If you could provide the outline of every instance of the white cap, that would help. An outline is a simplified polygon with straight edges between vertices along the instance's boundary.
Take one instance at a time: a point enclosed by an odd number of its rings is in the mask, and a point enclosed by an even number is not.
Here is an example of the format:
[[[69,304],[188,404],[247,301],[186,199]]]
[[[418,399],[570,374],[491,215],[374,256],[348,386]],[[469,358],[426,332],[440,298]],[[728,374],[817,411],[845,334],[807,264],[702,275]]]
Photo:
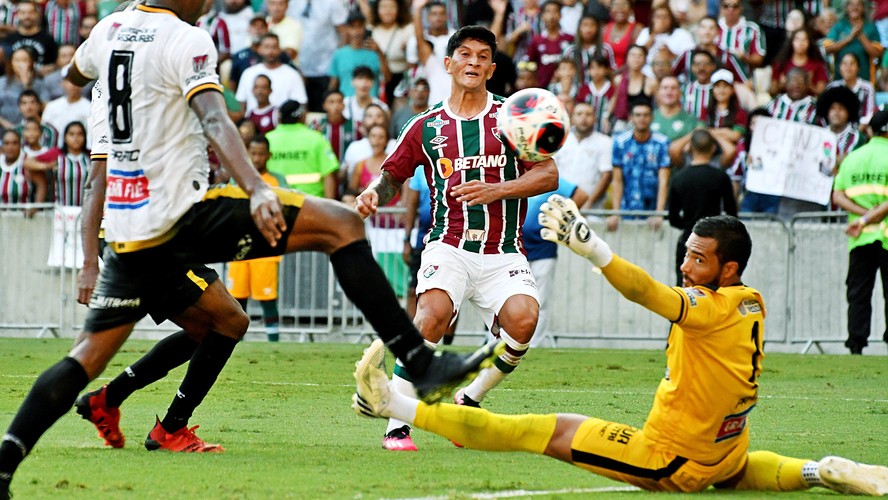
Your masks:
[[[733,76],[731,72],[725,69],[719,69],[712,74],[711,81],[711,85],[721,81],[733,85],[734,81]]]

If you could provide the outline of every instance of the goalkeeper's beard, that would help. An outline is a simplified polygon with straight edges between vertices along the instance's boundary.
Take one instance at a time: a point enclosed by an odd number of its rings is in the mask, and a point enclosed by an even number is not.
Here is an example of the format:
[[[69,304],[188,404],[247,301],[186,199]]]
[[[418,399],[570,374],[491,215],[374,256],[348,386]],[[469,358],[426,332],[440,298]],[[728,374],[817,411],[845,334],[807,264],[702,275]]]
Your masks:
[[[721,276],[722,270],[722,266],[720,266],[717,274],[715,278],[711,281],[707,283],[699,284],[701,283],[695,283],[691,280],[687,274],[682,273],[683,287],[704,286],[705,288],[715,289],[719,288],[719,276]]]

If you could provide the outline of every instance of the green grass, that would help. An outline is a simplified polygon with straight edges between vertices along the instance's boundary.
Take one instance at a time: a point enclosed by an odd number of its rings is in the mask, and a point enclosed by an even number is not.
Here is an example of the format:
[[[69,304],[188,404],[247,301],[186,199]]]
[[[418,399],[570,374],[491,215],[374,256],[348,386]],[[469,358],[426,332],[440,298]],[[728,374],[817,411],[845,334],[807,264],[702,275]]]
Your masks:
[[[164,380],[133,395],[123,406],[122,427],[128,438],[126,449],[104,449],[92,426],[71,411],[46,434],[17,473],[12,490],[20,498],[392,498],[434,496],[466,498],[475,493],[519,490],[548,491],[613,487],[616,483],[545,457],[519,453],[496,454],[458,449],[442,438],[418,430],[415,435],[420,453],[392,453],[379,448],[385,422],[357,418],[349,408],[353,385],[351,374],[362,347],[353,345],[245,343],[239,346],[207,400],[197,411],[191,424],[200,424],[199,436],[227,447],[224,454],[196,455],[146,451],[141,443],[154,422],[154,414],[163,414],[185,370],[179,368]],[[775,354],[766,356],[759,403],[750,420],[753,449],[768,449],[785,455],[814,458],[833,453],[872,463],[888,464],[888,400],[885,358]],[[661,351],[532,350],[522,367],[484,401],[487,408],[504,413],[578,412],[641,427],[666,361]],[[5,429],[37,375],[68,352],[69,340],[0,339],[0,432]],[[151,342],[131,341],[112,362],[104,375],[112,377],[150,348]],[[824,489],[780,495],[784,498],[806,498],[814,494],[835,496]],[[591,493],[550,493],[541,497],[585,497]],[[764,493],[732,493],[733,497],[766,498]],[[599,497],[636,496],[645,493],[599,493]],[[106,378],[90,385],[97,388]],[[709,490],[708,495],[726,495]]]

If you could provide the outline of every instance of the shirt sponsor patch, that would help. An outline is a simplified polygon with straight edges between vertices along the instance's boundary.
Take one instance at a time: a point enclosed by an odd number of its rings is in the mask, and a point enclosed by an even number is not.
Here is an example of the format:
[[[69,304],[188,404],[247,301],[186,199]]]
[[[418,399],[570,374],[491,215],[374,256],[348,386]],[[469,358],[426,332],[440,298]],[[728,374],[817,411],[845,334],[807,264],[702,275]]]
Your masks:
[[[683,288],[683,289],[689,301],[691,307],[697,307],[697,297],[705,297],[705,293],[698,289],[691,287]]]
[[[136,209],[146,205],[150,202],[149,197],[148,180],[143,170],[130,171],[112,170],[107,171],[107,184],[106,191],[107,205],[109,209]]]
[[[762,309],[760,302],[754,299],[748,299],[743,301],[741,305],[750,313],[761,313]]]
[[[730,415],[725,417],[720,427],[717,435],[715,441],[717,443],[730,438],[735,437],[741,434],[745,428],[747,423],[747,417],[749,413],[755,406],[755,404],[742,413]]]

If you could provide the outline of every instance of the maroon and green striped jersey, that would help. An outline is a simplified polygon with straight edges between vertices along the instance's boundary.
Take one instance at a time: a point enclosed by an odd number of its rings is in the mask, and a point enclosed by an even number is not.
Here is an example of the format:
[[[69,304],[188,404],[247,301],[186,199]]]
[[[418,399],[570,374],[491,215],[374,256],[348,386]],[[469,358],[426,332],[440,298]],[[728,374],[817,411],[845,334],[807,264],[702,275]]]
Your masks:
[[[86,182],[90,159],[86,153],[74,154],[67,154],[61,153],[58,158],[58,166],[54,183],[55,189],[55,198],[56,204],[64,206],[82,206],[82,194]]]
[[[487,254],[524,253],[521,232],[527,209],[527,199],[506,199],[483,205],[470,206],[466,203],[457,202],[450,192],[454,187],[473,180],[489,183],[499,183],[516,179],[528,169],[529,164],[518,159],[498,139],[496,114],[505,99],[488,93],[488,103],[484,111],[472,119],[461,118],[450,110],[446,100],[411,119],[402,130],[394,152],[386,159],[382,168],[401,184],[411,177],[418,166],[422,166],[430,191],[432,226],[427,237],[428,242],[438,241],[470,252]]]

